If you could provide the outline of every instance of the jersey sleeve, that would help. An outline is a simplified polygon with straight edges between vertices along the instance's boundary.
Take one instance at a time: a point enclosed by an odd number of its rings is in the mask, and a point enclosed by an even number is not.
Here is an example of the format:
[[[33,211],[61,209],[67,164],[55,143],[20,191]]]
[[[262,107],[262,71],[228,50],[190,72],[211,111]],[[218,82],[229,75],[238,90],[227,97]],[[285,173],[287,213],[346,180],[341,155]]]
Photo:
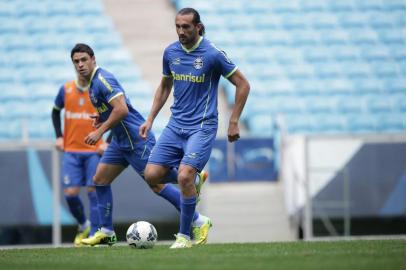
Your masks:
[[[110,101],[119,96],[124,95],[124,91],[122,87],[117,80],[113,75],[105,76],[101,74],[98,75],[99,85],[99,90],[102,95],[105,96],[106,100],[110,103]]]
[[[63,86],[61,86],[56,97],[54,101],[54,108],[58,110],[62,110],[64,107],[64,99],[65,87]]]
[[[215,64],[217,69],[223,77],[228,78],[236,71],[238,67],[234,64],[224,51],[220,50],[217,51],[217,52]]]
[[[168,49],[165,49],[163,56],[163,76],[166,77],[171,77],[172,75],[169,64],[169,62]]]

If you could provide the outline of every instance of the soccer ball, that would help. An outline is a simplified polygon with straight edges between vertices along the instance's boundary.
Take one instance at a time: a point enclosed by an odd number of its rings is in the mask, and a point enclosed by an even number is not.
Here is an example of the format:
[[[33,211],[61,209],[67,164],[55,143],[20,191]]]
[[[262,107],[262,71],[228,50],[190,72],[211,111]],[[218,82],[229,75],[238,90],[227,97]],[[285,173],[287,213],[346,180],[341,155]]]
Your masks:
[[[152,248],[155,244],[157,240],[158,237],[157,232],[154,226],[148,222],[144,221],[139,221],[137,222],[132,224],[128,229],[126,235],[127,242],[130,246],[135,248],[142,249]]]

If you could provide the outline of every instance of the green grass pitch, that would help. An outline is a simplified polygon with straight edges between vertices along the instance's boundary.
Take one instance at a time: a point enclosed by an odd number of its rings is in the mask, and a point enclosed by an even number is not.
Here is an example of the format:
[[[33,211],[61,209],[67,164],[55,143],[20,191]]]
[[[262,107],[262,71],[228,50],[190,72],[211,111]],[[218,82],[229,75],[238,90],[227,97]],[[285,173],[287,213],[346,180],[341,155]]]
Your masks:
[[[246,270],[261,269],[321,269],[325,270],[336,269],[365,269],[372,270],[406,269],[406,240],[354,240],[352,241],[294,242],[280,243],[224,244],[210,244],[190,249],[174,250],[169,250],[167,245],[158,245],[148,250],[139,250],[124,246],[103,247],[95,248],[49,248],[0,250],[0,269],[10,270],[15,269],[67,269],[71,270],[82,269],[107,269],[111,270],[120,269],[228,269],[242,269]]]

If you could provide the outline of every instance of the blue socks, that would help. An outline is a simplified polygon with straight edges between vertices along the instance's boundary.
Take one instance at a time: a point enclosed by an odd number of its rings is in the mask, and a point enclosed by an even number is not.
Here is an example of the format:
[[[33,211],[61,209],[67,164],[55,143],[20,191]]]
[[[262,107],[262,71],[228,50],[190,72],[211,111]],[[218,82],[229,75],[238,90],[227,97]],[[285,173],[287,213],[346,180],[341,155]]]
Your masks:
[[[193,197],[185,198],[181,197],[181,204],[180,209],[181,207],[180,225],[180,229],[179,233],[183,234],[184,235],[190,236],[190,232],[195,212],[196,205],[197,201],[197,199],[194,195]]]
[[[86,217],[84,212],[84,208],[81,200],[79,196],[78,195],[74,196],[66,196],[65,194],[65,198],[70,210],[70,211],[79,224],[84,224],[86,221]]]
[[[97,196],[95,191],[91,192],[88,192],[88,196],[90,205],[90,219],[91,227],[89,235],[92,236],[93,236],[95,232],[99,229],[99,213],[98,209]]]
[[[179,189],[178,189],[174,186],[170,184],[166,184],[164,188],[157,194],[162,197],[168,201],[179,211],[182,209],[180,209],[181,205],[181,195]],[[198,218],[199,214],[196,210],[195,213],[193,217],[193,221],[194,221]]]
[[[113,201],[111,188],[110,184],[105,186],[95,186],[96,190],[98,205],[99,219],[100,223],[99,226],[109,230],[113,231],[112,213],[113,209]]]

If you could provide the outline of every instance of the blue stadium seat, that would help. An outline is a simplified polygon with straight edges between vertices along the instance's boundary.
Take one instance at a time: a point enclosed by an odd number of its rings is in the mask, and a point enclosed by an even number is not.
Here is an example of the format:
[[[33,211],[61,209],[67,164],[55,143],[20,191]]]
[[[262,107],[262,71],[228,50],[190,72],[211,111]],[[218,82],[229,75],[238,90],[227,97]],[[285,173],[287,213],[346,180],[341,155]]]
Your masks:
[[[324,85],[323,89],[323,93],[336,95],[349,94],[354,93],[355,89],[352,81],[344,78],[341,79],[337,78],[327,78],[323,80]]]
[[[404,133],[406,126],[405,118],[403,114],[381,114],[378,116],[377,127],[377,131],[380,132],[393,132]]]
[[[286,31],[282,30],[269,30],[268,32],[267,30],[267,35],[264,36],[264,41],[267,46],[277,46],[284,45],[282,46],[290,45],[291,41],[291,37],[290,36]]]
[[[337,100],[331,96],[324,97],[320,96],[309,96],[311,97],[307,97],[305,101],[306,105],[306,111],[307,113],[316,114],[332,114],[336,111],[337,105]]]
[[[17,83],[0,83],[0,90],[1,88],[0,95],[0,101],[4,102],[5,101],[17,101],[24,102],[29,98],[30,94],[27,89],[23,84]]]
[[[353,81],[354,87],[356,90],[356,92],[362,95],[374,93],[379,93],[385,90],[384,82],[383,81],[374,77],[368,76],[370,77],[364,77],[354,78]]]
[[[322,30],[320,31],[321,37],[322,42],[327,45],[339,45],[348,44],[349,42],[349,36],[347,31],[340,29],[336,29],[333,31],[332,32],[329,28],[328,30]]]
[[[300,0],[300,9],[305,12],[320,12],[326,10],[328,6],[327,7],[327,2],[324,0],[315,0],[311,1],[305,0]]]
[[[309,21],[308,21],[306,17],[300,15],[302,14],[298,13],[300,14],[294,13],[290,14],[286,14],[283,16],[281,16],[282,26],[290,31],[294,29],[298,29],[303,30],[308,28]]]
[[[316,29],[330,29],[331,31],[335,31],[338,24],[336,17],[331,14],[324,12],[316,12],[308,15],[308,19],[311,21],[311,25]]]
[[[384,5],[383,3],[387,0],[369,0],[367,1],[354,1],[354,3],[357,7],[359,10],[364,11],[379,10],[383,9]]]
[[[353,62],[346,62],[346,64],[342,66],[342,73],[346,76],[351,79],[364,78],[369,78],[371,75],[371,68],[369,64],[362,61],[355,61]]]
[[[274,131],[274,120],[272,116],[267,114],[262,114],[264,115],[256,115],[248,119],[248,126],[252,135],[258,137],[269,137],[273,135]]]
[[[21,122],[19,121],[8,121],[0,120],[0,141],[5,140],[20,140],[22,137],[22,129]]]
[[[341,114],[350,114],[354,115],[359,114],[366,112],[366,103],[364,99],[357,96],[346,95],[348,96],[346,96],[341,97],[337,98],[337,108],[336,106],[337,111]]]
[[[332,56],[331,51],[330,49],[323,46],[313,47],[313,46],[308,48],[306,47],[303,51],[303,55],[305,60],[311,63],[315,63],[322,62],[322,63],[326,62],[330,60]]]
[[[361,29],[355,28],[353,29],[348,29],[349,33],[350,41],[351,42],[358,45],[362,45],[366,44],[366,45],[370,44],[373,45],[377,43],[378,39],[376,32],[368,28],[363,28]]]
[[[393,93],[397,93],[397,92],[401,93],[405,93],[406,91],[406,78],[404,77],[401,77],[397,78],[392,78],[385,81],[385,86],[384,86],[389,92]]]
[[[348,62],[348,65],[351,65],[352,62],[356,61],[360,58],[361,52],[360,48],[356,46],[352,45],[337,45],[335,46],[329,46],[329,49],[334,60],[338,62]]]
[[[335,62],[331,63],[325,62],[327,63],[321,62],[317,62],[319,63],[315,63],[315,73],[317,77],[321,79],[332,78],[342,77],[343,71],[342,73],[342,68],[340,64]]]
[[[313,65],[305,64],[298,64],[296,65],[284,66],[285,70],[285,72],[288,76],[289,78],[293,80],[307,78],[311,78],[315,75],[315,71]]]
[[[302,114],[300,115],[292,115],[284,116],[284,122],[287,127],[288,132],[292,133],[305,134],[310,134],[314,133],[317,128],[318,124],[314,117],[314,116],[307,114]]]
[[[339,14],[338,17],[338,22],[341,27],[345,29],[357,28],[361,30],[368,25],[368,18],[367,14],[366,14],[361,11],[360,12],[354,11],[355,12],[343,13]],[[342,1],[338,1],[336,2],[340,2]]]
[[[349,130],[354,133],[375,133],[377,130],[377,126],[379,121],[377,117],[377,116],[370,114],[356,114],[348,117],[348,122]]]
[[[367,110],[373,114],[388,113],[394,112],[394,105],[392,100],[388,98],[384,98],[384,96],[380,95],[373,95],[366,98],[366,102]]]
[[[280,17],[276,14],[274,14],[271,16],[258,16],[255,12],[250,14],[252,14],[252,16],[255,16],[255,20],[253,20],[254,25],[256,29],[261,30],[270,30],[280,29],[282,26],[282,21]],[[249,12],[249,9],[253,7],[250,4],[247,8],[247,12]],[[266,12],[263,10],[261,10],[261,12]]]
[[[398,64],[393,61],[387,61],[383,62],[371,63],[371,66],[373,71],[378,78],[392,78],[397,77],[399,73]]]
[[[297,30],[293,29],[288,32],[291,34],[291,41],[290,41],[293,46],[315,46],[319,44],[321,39],[321,36],[319,31],[315,31],[311,29],[305,29],[307,30],[301,29]]]
[[[329,0],[327,1],[328,7],[328,9],[334,12],[350,12],[354,10],[355,8],[355,4],[354,6],[353,0],[342,0],[338,1],[334,0]]]
[[[36,118],[29,121],[27,121],[29,137],[31,139],[51,139],[55,138],[55,135],[54,130],[52,125],[52,121],[50,121],[49,117],[44,119]]]
[[[379,45],[375,46],[369,47],[364,47],[364,48],[361,53],[362,57],[368,61],[385,61],[389,60],[390,56],[390,55],[389,51],[387,47],[383,45]]]
[[[294,88],[298,95],[302,96],[305,95],[318,95],[322,93],[323,92],[324,84],[323,82],[317,79],[307,79],[303,78],[305,79],[298,79],[294,80]]]

